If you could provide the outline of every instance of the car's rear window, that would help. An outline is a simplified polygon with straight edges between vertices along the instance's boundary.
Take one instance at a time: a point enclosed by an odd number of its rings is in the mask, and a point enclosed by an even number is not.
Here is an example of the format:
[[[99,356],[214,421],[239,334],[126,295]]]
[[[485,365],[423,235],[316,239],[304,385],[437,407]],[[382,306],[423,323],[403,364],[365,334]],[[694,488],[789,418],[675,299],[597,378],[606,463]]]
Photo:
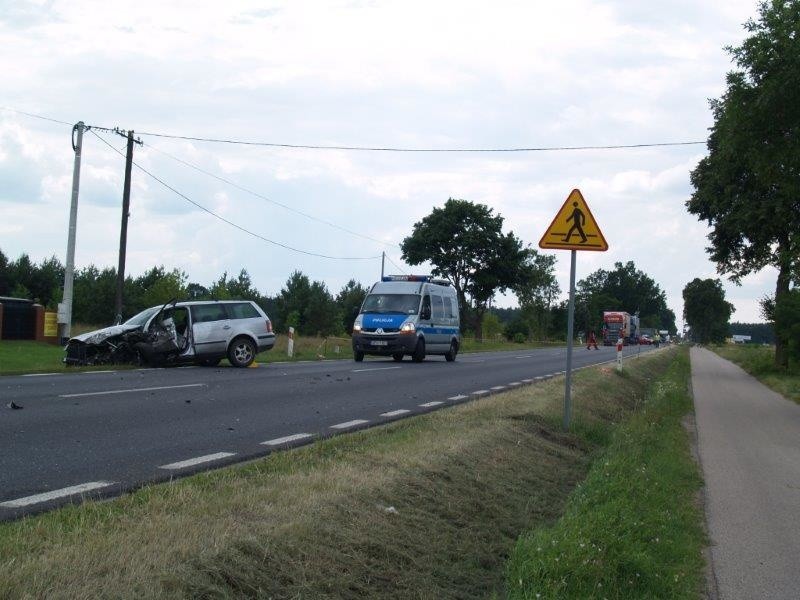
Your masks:
[[[253,305],[249,303],[237,303],[235,304],[228,304],[227,306],[230,318],[235,319],[259,318],[261,316]]]

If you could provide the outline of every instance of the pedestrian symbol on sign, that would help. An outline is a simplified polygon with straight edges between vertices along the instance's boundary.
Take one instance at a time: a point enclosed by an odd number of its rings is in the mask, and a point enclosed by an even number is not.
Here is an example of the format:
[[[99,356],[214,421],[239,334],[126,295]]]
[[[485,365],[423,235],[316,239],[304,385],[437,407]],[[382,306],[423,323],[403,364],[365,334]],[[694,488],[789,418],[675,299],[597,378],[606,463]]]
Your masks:
[[[583,230],[582,227],[585,222],[585,216],[578,206],[578,202],[576,200],[573,204],[574,209],[571,216],[566,221],[573,221],[573,224],[563,241],[568,242],[573,232],[577,230],[582,239],[581,243],[584,244],[588,239]]]

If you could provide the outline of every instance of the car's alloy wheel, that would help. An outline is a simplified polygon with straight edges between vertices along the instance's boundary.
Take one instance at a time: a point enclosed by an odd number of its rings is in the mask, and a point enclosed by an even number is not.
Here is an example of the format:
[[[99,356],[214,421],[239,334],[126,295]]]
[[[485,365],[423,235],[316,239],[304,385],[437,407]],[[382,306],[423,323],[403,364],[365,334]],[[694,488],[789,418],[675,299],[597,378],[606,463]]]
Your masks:
[[[228,355],[228,359],[232,366],[241,368],[250,366],[254,360],[256,352],[254,343],[249,338],[236,338],[229,348]]]

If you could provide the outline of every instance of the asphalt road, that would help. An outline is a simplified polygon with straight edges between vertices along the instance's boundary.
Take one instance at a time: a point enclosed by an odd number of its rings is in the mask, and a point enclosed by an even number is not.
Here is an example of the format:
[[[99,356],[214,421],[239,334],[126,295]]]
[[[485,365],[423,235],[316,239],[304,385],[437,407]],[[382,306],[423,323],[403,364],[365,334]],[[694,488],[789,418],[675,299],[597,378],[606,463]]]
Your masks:
[[[420,364],[379,359],[356,363],[351,360],[271,364],[249,369],[188,367],[0,377],[0,520],[12,519],[78,500],[83,496],[112,496],[142,485],[264,455],[271,451],[429,411],[562,373],[565,368],[566,347],[528,351],[461,354],[453,364],[432,356]],[[574,353],[574,368],[616,359],[614,347],[604,347],[592,352],[578,346]],[[626,355],[638,352],[639,348],[625,348]],[[23,408],[16,410],[7,407],[11,402]]]
[[[771,391],[735,365],[704,349],[693,348],[691,352],[693,389],[698,437],[698,448],[706,485],[706,515],[711,539],[712,595],[716,594],[720,600],[785,599],[800,597],[800,443],[800,406]]]

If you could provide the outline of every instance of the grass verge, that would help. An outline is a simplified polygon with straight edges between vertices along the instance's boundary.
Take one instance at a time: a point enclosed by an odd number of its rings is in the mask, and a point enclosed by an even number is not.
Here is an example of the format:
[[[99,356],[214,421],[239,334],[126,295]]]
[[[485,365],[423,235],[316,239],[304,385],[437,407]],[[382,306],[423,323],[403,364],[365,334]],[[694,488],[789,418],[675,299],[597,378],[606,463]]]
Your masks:
[[[1,340],[0,345],[0,375],[10,375],[30,373],[71,372],[83,370],[112,369],[125,368],[129,365],[97,365],[84,368],[66,367],[63,362],[64,354],[63,346],[31,341],[17,341]],[[277,335],[275,346],[272,350],[259,354],[255,360],[259,363],[273,363],[286,361],[352,359],[352,352],[350,338],[334,338],[296,337],[293,358],[289,359],[287,355],[288,338],[284,335]],[[517,351],[549,345],[541,343],[519,344],[502,341],[495,341],[479,343],[472,339],[464,338],[462,352],[474,352],[504,350]],[[219,367],[229,367],[228,361],[222,361]],[[81,329],[92,330],[87,325]]]
[[[485,598],[505,593],[505,563],[521,531],[545,526],[558,518],[571,491],[585,477],[592,458],[611,439],[614,426],[642,404],[646,388],[673,363],[674,351],[665,351],[628,362],[623,376],[606,367],[578,371],[574,377],[575,431],[567,434],[559,430],[563,380],[559,378],[511,392],[266,457],[250,463],[147,488],[109,502],[91,502],[0,526],[0,597],[97,598],[221,598],[244,597],[309,598]]]
[[[705,538],[702,527],[702,512],[694,501],[702,482],[697,467],[691,457],[687,434],[682,424],[683,417],[693,409],[688,392],[689,364],[687,353],[683,348],[666,374],[645,396],[642,409],[614,432],[609,447],[594,463],[585,481],[579,485],[569,499],[564,516],[553,525],[535,528],[521,537],[509,560],[508,579],[509,598],[699,598],[703,584],[701,553]]]
[[[728,344],[713,346],[709,348],[720,356],[736,364],[776,392],[800,404],[800,365],[790,365],[790,370],[783,370],[776,367],[774,363],[775,347],[750,344]]]

